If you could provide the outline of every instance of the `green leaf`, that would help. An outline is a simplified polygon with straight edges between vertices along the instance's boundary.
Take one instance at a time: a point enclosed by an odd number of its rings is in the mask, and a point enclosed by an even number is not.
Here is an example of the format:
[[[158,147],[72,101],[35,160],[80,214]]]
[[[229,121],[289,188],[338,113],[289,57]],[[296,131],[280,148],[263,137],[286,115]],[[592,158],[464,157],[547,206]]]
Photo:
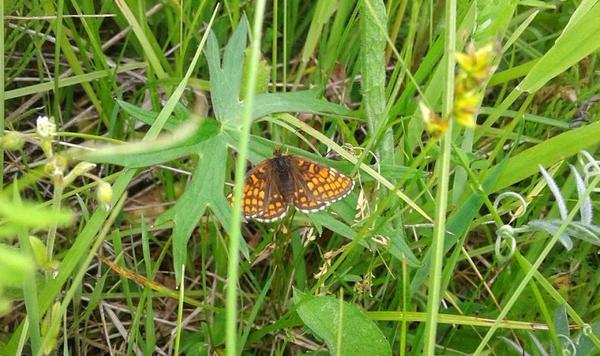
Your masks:
[[[73,220],[73,213],[65,209],[57,210],[49,208],[40,208],[39,206],[26,202],[15,203],[3,197],[0,197],[0,216],[4,218],[8,223],[10,225],[15,225],[32,229],[44,229],[56,223],[61,226],[69,225]]]
[[[158,116],[159,113],[145,110],[137,106],[122,100],[116,100],[116,103],[128,114],[134,118],[148,125],[152,125]],[[164,128],[169,131],[173,131],[184,122],[185,118],[189,117],[190,113],[183,105],[177,104],[174,111],[174,116],[170,116],[165,123]]]
[[[572,130],[567,131],[559,135],[553,137],[510,158],[493,188],[491,192],[496,192],[531,176],[538,173],[538,165],[542,165],[548,167],[560,161],[568,158],[583,150],[586,150],[600,143],[600,122],[597,122]]]
[[[385,89],[386,74],[385,69],[386,65],[385,58],[386,37],[384,32],[387,21],[386,17],[385,6],[382,0],[362,0],[360,3],[360,39],[361,45],[360,50],[360,54],[362,77],[362,87],[363,100],[370,131],[374,134],[384,123],[385,117],[383,116],[386,104]]]
[[[336,298],[328,296],[311,296],[295,290],[294,299],[297,307],[296,311],[306,326],[310,328],[314,333],[325,341],[332,355],[392,355],[391,348],[386,338],[373,321],[356,305],[341,301]]]
[[[554,44],[534,66],[519,85],[517,89],[527,92],[534,92],[538,90],[550,80],[578,62],[582,59],[600,48],[600,20],[600,4],[597,3],[582,15],[582,11],[578,11],[573,16],[572,20]]]
[[[238,25],[224,51],[222,66],[221,63],[219,45],[215,34],[211,31],[208,39],[206,51],[206,56],[209,68],[211,91],[211,98],[215,115],[220,120],[229,121],[232,126],[239,126],[241,115],[241,109],[239,97],[243,70],[244,56],[244,51],[246,46],[247,34],[246,19],[244,18]]]
[[[566,336],[567,338],[570,336],[569,325],[566,307],[563,303],[557,307],[554,313],[553,320],[554,325],[558,334]]]
[[[244,54],[246,43],[247,29],[244,20],[239,24],[226,47],[223,56],[222,67],[219,51],[219,44],[213,32],[209,36],[206,53],[209,68],[211,91],[211,98],[216,118],[225,122],[231,127],[239,127],[243,104],[240,98],[240,91],[243,72]],[[273,113],[286,112],[332,113],[342,115],[347,115],[351,112],[340,105],[317,99],[318,89],[284,93],[266,93],[257,95],[254,99],[252,118],[256,119]]]
[[[31,278],[34,270],[34,262],[30,257],[21,253],[16,249],[0,243],[0,272],[0,287],[4,286],[21,287],[24,279],[27,278]]]
[[[349,115],[350,111],[340,105],[336,104],[320,99],[314,98],[318,93],[317,89],[283,93],[268,93],[255,96],[255,102],[253,109],[252,118],[255,119],[271,114],[281,112],[296,112],[319,113],[331,113],[341,115]]]
[[[580,331],[581,336],[580,336],[575,355],[589,355],[593,354],[593,352],[599,350],[595,346],[592,340],[582,331]],[[590,324],[590,331],[589,329],[590,334],[600,335],[600,322],[595,322]]]
[[[196,124],[188,123],[183,125],[171,134],[164,134],[155,140],[149,141],[144,141],[119,145],[110,145],[104,148],[84,154],[78,158],[89,162],[113,164],[131,168],[138,168],[162,163],[197,153],[203,142],[215,136],[220,130],[220,124],[215,120],[206,119],[201,121],[200,125],[196,127]]]
[[[174,267],[178,281],[180,277],[182,264],[186,262],[188,248],[187,244],[193,231],[208,207],[212,209],[220,223],[226,228],[229,226],[229,205],[224,195],[225,177],[225,163],[227,159],[227,148],[226,141],[221,134],[198,145],[198,152],[200,157],[191,180],[184,193],[178,200],[175,206],[164,213],[157,220],[156,224],[162,224],[170,220],[174,221],[173,237]],[[242,253],[247,257],[249,253],[246,244],[241,244]]]

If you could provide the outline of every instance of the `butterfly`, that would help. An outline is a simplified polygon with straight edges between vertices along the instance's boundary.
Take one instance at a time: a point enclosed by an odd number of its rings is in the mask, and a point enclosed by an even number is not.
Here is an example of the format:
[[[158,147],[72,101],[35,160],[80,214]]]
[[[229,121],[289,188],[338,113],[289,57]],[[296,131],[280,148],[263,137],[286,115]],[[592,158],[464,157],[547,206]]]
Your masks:
[[[277,146],[273,153],[273,158],[262,161],[247,173],[244,184],[242,206],[242,212],[245,219],[254,219],[261,222],[273,222],[284,217],[292,205],[302,212],[308,213],[319,211],[347,196],[354,189],[354,181],[349,177],[327,166],[302,157],[290,154],[283,154]],[[233,198],[230,194],[229,201],[233,205]]]

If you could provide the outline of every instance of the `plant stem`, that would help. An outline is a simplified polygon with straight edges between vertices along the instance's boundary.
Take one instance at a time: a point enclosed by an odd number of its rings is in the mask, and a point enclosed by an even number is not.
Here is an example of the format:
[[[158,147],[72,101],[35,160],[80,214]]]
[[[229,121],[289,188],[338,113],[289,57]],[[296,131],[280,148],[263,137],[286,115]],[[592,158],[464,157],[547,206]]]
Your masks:
[[[235,173],[234,204],[232,211],[231,228],[231,233],[228,250],[229,254],[227,276],[226,305],[226,355],[231,356],[238,355],[237,344],[237,288],[239,276],[239,253],[241,233],[241,206],[242,192],[245,175],[246,161],[248,150],[252,110],[254,101],[261,40],[261,29],[263,21],[266,0],[257,0],[251,38],[252,40],[249,59],[250,61],[246,87],[240,139]]]
[[[434,355],[441,290],[442,266],[444,251],[444,240],[446,228],[446,214],[448,199],[449,176],[452,135],[452,120],[449,120],[449,125],[445,135],[442,140],[441,153],[441,158],[436,166],[439,179],[436,195],[436,208],[434,222],[433,238],[431,247],[432,255],[430,268],[429,289],[427,304],[427,314],[425,336],[424,355]],[[446,4],[445,59],[445,92],[443,103],[443,115],[448,118],[453,104],[454,88],[454,74],[455,60],[454,55],[456,44],[455,32],[456,24],[456,0],[447,0]]]
[[[4,1],[0,1],[0,23],[3,24],[0,28],[0,53],[3,53],[0,56],[0,139],[4,135],[5,121],[4,113],[5,111],[5,90],[4,86],[5,80],[5,62],[4,58],[5,48],[4,35],[5,37],[4,22]],[[4,158],[4,150],[0,146],[0,167],[2,167],[2,170],[0,170],[0,188],[3,187]]]
[[[51,262],[53,258],[53,252],[55,240],[57,229],[57,223],[55,223],[50,226],[48,233],[47,246],[47,261]],[[52,203],[54,211],[58,212],[61,207],[63,192],[63,187],[62,182],[55,182],[54,186],[54,190]]]

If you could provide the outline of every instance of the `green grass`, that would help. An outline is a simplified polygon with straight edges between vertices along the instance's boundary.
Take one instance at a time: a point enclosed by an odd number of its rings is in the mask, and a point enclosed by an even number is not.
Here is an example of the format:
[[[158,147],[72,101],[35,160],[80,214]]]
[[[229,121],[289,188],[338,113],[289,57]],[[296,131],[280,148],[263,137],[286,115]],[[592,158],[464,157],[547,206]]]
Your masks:
[[[75,1],[21,1],[0,2],[4,26],[0,34],[2,76],[0,122],[2,162],[0,201],[0,354],[278,354],[395,355],[446,354],[600,354],[600,229],[596,215],[600,164],[596,157],[600,137],[599,62],[600,4],[596,1],[516,1],[299,0]],[[228,195],[241,202],[246,169],[271,156],[275,147],[331,166],[353,177],[357,186],[348,197],[321,212],[306,214],[293,210],[276,223],[243,222],[240,204],[229,205]],[[459,120],[476,113],[477,127],[464,127]],[[37,118],[51,116],[56,126],[38,127]],[[484,60],[468,64],[459,52]],[[473,52],[491,43],[490,52]]]

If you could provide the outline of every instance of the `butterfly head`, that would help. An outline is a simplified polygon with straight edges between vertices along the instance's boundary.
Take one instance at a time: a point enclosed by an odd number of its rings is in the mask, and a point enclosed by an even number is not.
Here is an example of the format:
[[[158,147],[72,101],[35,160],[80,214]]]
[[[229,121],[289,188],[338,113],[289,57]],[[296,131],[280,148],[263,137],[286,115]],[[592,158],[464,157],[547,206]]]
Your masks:
[[[273,156],[276,157],[281,157],[287,154],[287,152],[285,153],[282,152],[282,149],[280,145],[275,145],[273,151]]]

